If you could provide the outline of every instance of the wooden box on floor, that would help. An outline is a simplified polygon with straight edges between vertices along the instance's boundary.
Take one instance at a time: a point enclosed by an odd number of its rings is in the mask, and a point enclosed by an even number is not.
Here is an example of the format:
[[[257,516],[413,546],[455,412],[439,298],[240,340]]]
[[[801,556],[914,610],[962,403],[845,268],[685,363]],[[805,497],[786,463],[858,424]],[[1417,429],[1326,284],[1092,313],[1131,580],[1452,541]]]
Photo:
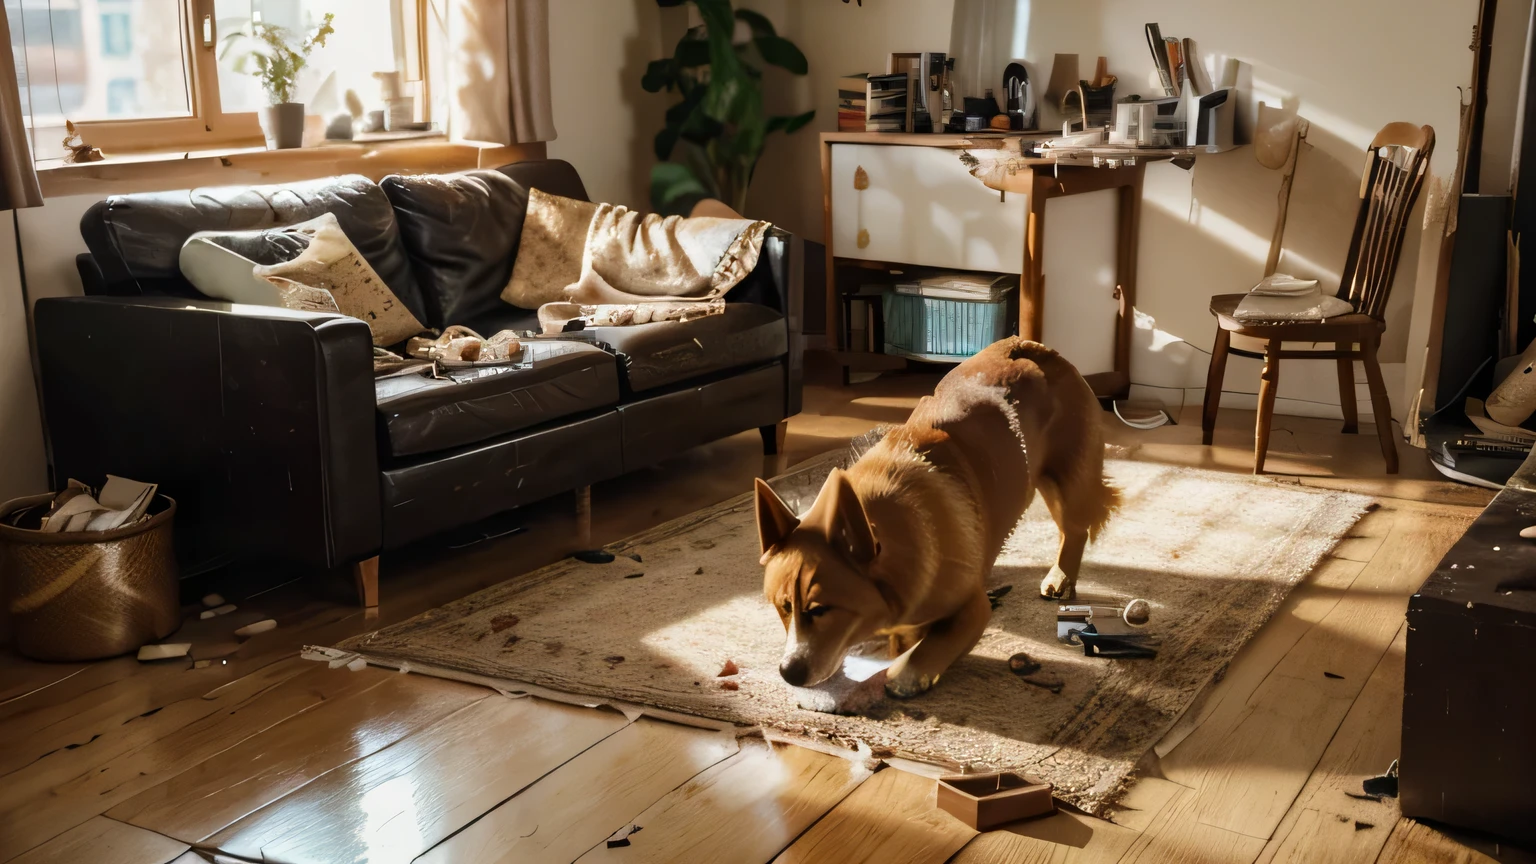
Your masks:
[[[1008,772],[984,774],[944,776],[937,781],[936,805],[979,832],[1021,820],[1055,812],[1051,785],[1035,778]]]

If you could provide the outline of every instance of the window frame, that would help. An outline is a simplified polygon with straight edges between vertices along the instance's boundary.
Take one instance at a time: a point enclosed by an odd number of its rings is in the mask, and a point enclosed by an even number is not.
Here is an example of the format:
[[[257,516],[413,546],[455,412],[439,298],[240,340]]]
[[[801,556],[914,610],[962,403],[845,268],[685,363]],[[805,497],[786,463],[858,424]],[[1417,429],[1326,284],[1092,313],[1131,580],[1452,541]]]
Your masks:
[[[182,49],[191,116],[181,117],[92,121],[74,121],[83,142],[111,153],[173,152],[260,144],[263,138],[256,112],[225,113],[222,109],[218,80],[217,40],[213,30],[216,19],[213,0],[182,0]],[[391,0],[391,10],[402,35],[402,69],[405,81],[419,89],[417,104],[421,120],[430,120],[430,102],[424,72],[428,50],[427,7],[431,0]],[[33,131],[39,139],[64,135],[63,128],[42,127]]]

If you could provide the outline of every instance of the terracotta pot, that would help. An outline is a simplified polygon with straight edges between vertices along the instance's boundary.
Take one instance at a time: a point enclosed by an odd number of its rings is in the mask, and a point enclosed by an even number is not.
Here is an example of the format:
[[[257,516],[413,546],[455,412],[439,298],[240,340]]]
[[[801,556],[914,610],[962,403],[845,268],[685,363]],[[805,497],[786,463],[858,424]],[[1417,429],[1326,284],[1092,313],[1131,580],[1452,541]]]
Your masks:
[[[258,112],[260,124],[269,150],[301,148],[303,144],[305,114],[303,103],[290,102],[262,107]]]

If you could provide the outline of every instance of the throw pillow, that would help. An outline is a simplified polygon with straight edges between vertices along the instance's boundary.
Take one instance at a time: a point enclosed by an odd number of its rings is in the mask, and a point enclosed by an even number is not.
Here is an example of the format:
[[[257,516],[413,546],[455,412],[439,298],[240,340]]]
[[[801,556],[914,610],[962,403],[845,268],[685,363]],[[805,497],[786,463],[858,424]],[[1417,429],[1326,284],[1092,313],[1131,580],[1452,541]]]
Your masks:
[[[272,265],[258,265],[253,271],[257,277],[283,277],[308,286],[329,291],[343,314],[363,320],[372,329],[374,345],[386,346],[398,343],[421,332],[424,328],[416,317],[382,280],[344,233],[334,215],[328,213],[291,228],[310,237],[309,247],[294,260]]]
[[[565,288],[580,279],[587,236],[593,217],[598,208],[597,204],[551,195],[532,188],[511,279],[500,295],[505,302],[524,309],[536,309],[546,303],[566,301]]]

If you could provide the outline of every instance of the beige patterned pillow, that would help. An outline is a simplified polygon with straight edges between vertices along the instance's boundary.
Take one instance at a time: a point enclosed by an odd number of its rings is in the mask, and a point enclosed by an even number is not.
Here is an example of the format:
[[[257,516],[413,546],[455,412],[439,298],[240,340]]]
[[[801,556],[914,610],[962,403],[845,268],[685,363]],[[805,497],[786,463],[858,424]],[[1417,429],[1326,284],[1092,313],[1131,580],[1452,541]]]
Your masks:
[[[532,188],[511,280],[500,295],[503,301],[523,309],[535,309],[546,303],[566,301],[564,289],[579,280],[588,232],[598,205],[545,193]]]
[[[368,324],[373,334],[373,345],[384,346],[396,344],[422,332],[425,328],[387,286],[343,232],[334,215],[327,213],[307,222],[292,226],[292,230],[309,235],[312,239],[307,249],[294,260],[272,265],[257,265],[253,271],[256,276],[271,281],[279,277],[308,286],[329,291],[341,313],[362,320]]]

